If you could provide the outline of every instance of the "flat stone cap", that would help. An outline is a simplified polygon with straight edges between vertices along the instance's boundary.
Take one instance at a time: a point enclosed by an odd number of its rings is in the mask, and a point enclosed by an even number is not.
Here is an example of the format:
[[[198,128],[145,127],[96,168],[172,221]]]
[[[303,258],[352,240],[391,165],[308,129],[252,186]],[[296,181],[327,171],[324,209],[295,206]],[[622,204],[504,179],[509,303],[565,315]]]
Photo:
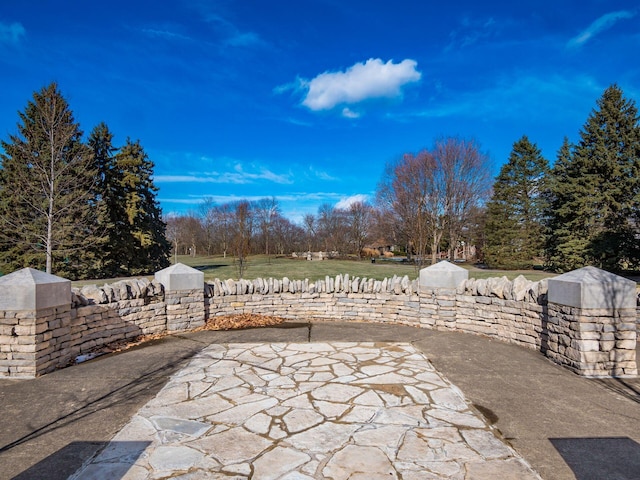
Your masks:
[[[588,309],[636,309],[636,282],[592,266],[588,266],[548,279],[548,301],[555,304]]]
[[[436,288],[448,288],[455,289],[464,280],[468,280],[468,270],[453,264],[447,261],[442,261],[420,270],[419,281],[421,287]]]
[[[26,310],[30,311],[70,304],[71,300],[71,281],[63,278],[30,268],[24,268],[0,278],[0,310],[8,310],[15,311]]]
[[[177,263],[160,271],[155,273],[155,279],[164,286],[165,291],[178,291],[200,289],[204,289],[204,273],[194,268],[188,266],[181,263]]]

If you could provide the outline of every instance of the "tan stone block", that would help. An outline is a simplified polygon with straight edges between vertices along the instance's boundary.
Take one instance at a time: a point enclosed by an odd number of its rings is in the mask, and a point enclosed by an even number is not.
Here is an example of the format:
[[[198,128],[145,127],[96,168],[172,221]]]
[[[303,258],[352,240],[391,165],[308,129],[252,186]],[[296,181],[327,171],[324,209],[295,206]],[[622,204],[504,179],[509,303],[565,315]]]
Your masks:
[[[637,342],[634,340],[616,340],[615,345],[616,345],[616,349],[620,349],[635,350],[636,348]]]

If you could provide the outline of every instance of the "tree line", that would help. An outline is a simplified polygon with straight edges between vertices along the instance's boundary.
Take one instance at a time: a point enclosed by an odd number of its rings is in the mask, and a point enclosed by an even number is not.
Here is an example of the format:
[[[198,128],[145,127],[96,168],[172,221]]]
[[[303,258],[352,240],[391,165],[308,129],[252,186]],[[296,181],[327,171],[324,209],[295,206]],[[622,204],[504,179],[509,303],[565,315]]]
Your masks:
[[[542,267],[560,273],[590,264],[616,272],[640,268],[640,123],[635,102],[627,99],[617,84],[605,90],[580,132],[580,141],[572,146],[566,137],[552,167],[536,145],[525,134],[514,143],[509,157],[496,178],[491,178],[491,160],[475,141],[453,137],[439,138],[432,147],[416,153],[408,153],[388,164],[378,185],[374,203],[356,202],[345,209],[323,204],[315,214],[307,214],[299,225],[283,218],[276,198],[266,198],[256,202],[237,202],[220,205],[206,199],[198,212],[166,219],[175,252],[233,255],[241,259],[252,253],[282,254],[298,251],[333,251],[359,256],[374,253],[366,248],[393,246],[419,264],[434,262],[443,258],[472,257],[494,268],[519,269]]]
[[[257,253],[286,255],[296,252],[322,251],[343,256],[379,256],[385,249],[408,255],[418,265],[447,256],[453,259],[458,251],[463,256],[461,245],[472,245],[480,241],[478,223],[482,211],[481,206],[490,192],[490,159],[475,142],[457,138],[444,138],[436,142],[433,148],[414,155],[407,154],[388,166],[379,187],[375,203],[356,201],[343,208],[323,203],[315,214],[306,214],[299,226],[284,218],[276,198],[265,198],[254,202],[242,201],[217,205],[211,200],[205,200],[197,211],[167,218],[168,237],[172,242],[175,253],[195,255],[199,253],[233,255],[241,271],[248,255]]]
[[[317,215],[309,214],[305,215],[301,225],[294,223],[283,216],[278,200],[274,197],[267,197],[251,202],[244,200],[221,204],[217,204],[210,199],[205,199],[196,211],[181,215],[170,215],[166,217],[167,235],[173,246],[174,254],[195,255],[199,254],[233,256],[241,274],[246,267],[246,259],[250,254],[289,255],[294,252],[320,251],[350,253],[362,256],[366,245],[382,227],[377,221],[374,207],[366,202],[355,202],[346,208],[337,208],[328,204],[320,205]]]
[[[552,168],[534,143],[524,136],[514,144],[509,160],[502,168],[494,184],[492,196],[486,207],[485,244],[485,260],[491,267],[526,268],[537,262],[543,263],[548,270],[563,272],[590,265],[616,272],[640,269],[640,120],[634,101],[625,98],[621,89],[613,84],[603,93],[579,133],[579,141],[573,145],[565,138]]]
[[[294,252],[323,251],[364,257],[391,248],[410,257],[417,265],[461,257],[486,263],[490,267],[517,269],[538,266],[560,272],[591,264],[614,272],[640,268],[640,121],[635,103],[627,99],[616,84],[606,89],[580,131],[580,141],[571,145],[566,137],[553,165],[543,157],[539,148],[525,135],[515,142],[508,159],[494,180],[491,175],[491,160],[475,141],[456,137],[439,138],[429,149],[403,155],[386,166],[372,202],[355,202],[341,209],[326,203],[296,224],[283,216],[276,197],[219,204],[206,197],[196,212],[162,218],[152,178],[153,165],[139,141],[128,140],[117,148],[107,124],[96,125],[86,141],[68,105],[54,83],[35,93],[19,116],[18,133],[2,143],[0,178],[0,270],[6,272],[28,265],[71,278],[93,278],[150,273],[168,265],[170,253],[234,256],[241,277],[250,254],[282,255]]]
[[[55,82],[34,93],[23,112],[19,112],[18,133],[1,142],[3,151],[0,155],[0,271],[6,273],[27,266],[44,270],[71,279],[112,277],[150,273],[167,266],[171,246],[165,237],[165,227],[152,178],[154,165],[139,142],[128,138],[120,148],[114,145],[113,136],[105,122],[96,126],[85,142],[80,126]]]

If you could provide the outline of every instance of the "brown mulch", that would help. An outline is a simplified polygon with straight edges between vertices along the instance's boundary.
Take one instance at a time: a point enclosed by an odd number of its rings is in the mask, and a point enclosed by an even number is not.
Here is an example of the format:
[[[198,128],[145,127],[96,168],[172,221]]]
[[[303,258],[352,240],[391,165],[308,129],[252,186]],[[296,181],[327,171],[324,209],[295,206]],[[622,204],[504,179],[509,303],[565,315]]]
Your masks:
[[[253,314],[234,314],[228,315],[217,316],[208,320],[204,326],[189,331],[192,332],[210,330],[216,331],[223,330],[229,330],[273,326],[283,323],[285,319],[273,316]],[[91,354],[95,357],[110,353],[123,351],[135,346],[154,340],[160,339],[169,335],[169,333],[163,332],[163,333],[144,335],[131,339],[114,342],[92,351]]]
[[[226,330],[252,328],[270,326],[281,324],[285,321],[283,318],[279,317],[265,315],[251,314],[236,314],[230,315],[217,316],[209,319],[204,327],[201,327],[202,330]]]

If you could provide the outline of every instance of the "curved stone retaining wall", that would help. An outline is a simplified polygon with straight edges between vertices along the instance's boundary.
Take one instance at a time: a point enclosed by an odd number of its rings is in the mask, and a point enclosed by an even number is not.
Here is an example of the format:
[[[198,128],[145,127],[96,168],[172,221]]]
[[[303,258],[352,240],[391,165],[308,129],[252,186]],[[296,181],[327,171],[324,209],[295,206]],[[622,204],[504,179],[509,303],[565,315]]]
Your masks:
[[[455,289],[421,287],[418,280],[410,280],[407,276],[378,280],[341,275],[314,282],[287,279],[223,280],[216,279],[205,286],[205,309],[208,318],[235,313],[266,314],[291,319],[326,319],[411,325],[429,328],[457,330],[469,333],[486,335],[539,350],[543,340],[543,318],[546,312],[546,281],[531,282],[520,276],[513,283],[505,277],[485,280],[467,280]]]
[[[131,279],[99,287],[93,285],[73,290],[56,304],[57,296],[47,295],[47,281],[59,291],[61,279],[38,272],[33,305],[13,304],[4,292],[14,292],[7,279],[13,274],[0,279],[0,376],[35,376],[68,364],[78,356],[113,342],[135,338],[141,335],[191,330],[220,315],[250,313],[305,320],[326,319],[412,325],[427,328],[453,330],[488,336],[541,351],[554,361],[583,375],[604,376],[631,376],[637,374],[635,354],[636,336],[636,307],[635,284],[631,300],[604,310],[581,304],[581,294],[562,303],[562,282],[558,283],[555,303],[550,302],[550,281],[530,282],[521,276],[511,282],[505,277],[482,280],[462,279],[455,288],[424,286],[422,270],[420,279],[412,280],[405,276],[379,280],[338,275],[313,282],[287,279],[221,280],[205,283],[201,272],[182,265],[175,265],[156,274],[156,280]],[[599,296],[597,289],[574,282],[569,290],[577,285],[593,296]]]
[[[222,281],[217,279],[205,285],[205,308],[208,318],[235,313],[245,313],[271,315],[289,319],[329,319],[351,321],[365,321],[420,325],[420,305],[419,285],[417,280],[410,281],[407,276],[380,280],[354,278],[347,275],[338,275],[313,282],[297,280],[281,279],[230,280]]]

